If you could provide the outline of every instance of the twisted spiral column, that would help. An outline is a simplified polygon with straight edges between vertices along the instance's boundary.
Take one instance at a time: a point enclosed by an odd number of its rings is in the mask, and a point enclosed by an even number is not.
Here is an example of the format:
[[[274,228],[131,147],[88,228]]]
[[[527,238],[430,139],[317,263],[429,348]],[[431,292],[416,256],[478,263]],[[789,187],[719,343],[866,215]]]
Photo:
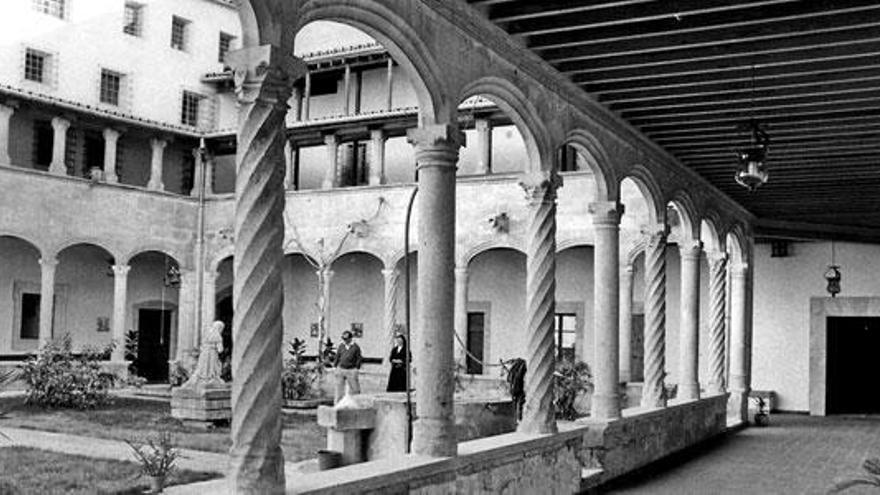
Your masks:
[[[595,239],[594,254],[594,319],[595,323],[594,344],[595,351],[594,378],[594,390],[592,398],[591,413],[593,417],[603,419],[620,418],[619,381],[619,272],[619,231],[620,217],[623,213],[623,206],[615,201],[590,203],[589,209],[592,219]]]
[[[700,398],[699,367],[699,319],[700,297],[700,256],[702,252],[702,243],[698,240],[679,242],[681,274],[680,311],[680,332],[679,363],[680,367],[679,388],[679,398],[692,400]]]
[[[412,449],[414,453],[436,457],[454,456],[457,452],[453,404],[454,380],[453,340],[454,322],[455,208],[455,171],[460,147],[464,142],[464,136],[456,127],[449,125],[431,125],[412,129],[408,133],[409,142],[414,145],[418,171],[418,252],[417,313],[416,328],[420,336],[415,357],[419,367],[416,383],[417,403],[417,420],[414,425]]]
[[[644,369],[644,383],[642,395],[642,407],[659,408],[666,406],[666,395],[664,386],[665,366],[666,269],[665,255],[667,231],[664,225],[650,232],[645,249],[645,278]]]
[[[273,46],[265,45],[241,49],[230,53],[227,60],[233,68],[239,107],[238,149],[236,159],[235,214],[234,222],[235,244],[233,298],[235,302],[234,327],[232,406],[232,446],[230,450],[230,492],[238,494],[282,494],[285,486],[283,455],[280,447],[281,433],[282,294],[281,265],[282,260],[284,191],[284,120],[287,108],[286,104],[295,78],[303,73],[305,65]]]
[[[721,251],[715,251],[709,255],[709,268],[710,272],[709,289],[709,302],[710,324],[708,348],[709,360],[709,381],[707,386],[709,394],[720,394],[726,392],[725,367],[725,356],[726,352],[725,331],[726,280],[727,254]]]
[[[619,379],[621,383],[632,381],[632,310],[633,280],[634,268],[632,263],[627,263],[620,266],[619,305]]]
[[[554,342],[556,243],[556,191],[563,181],[555,172],[535,172],[524,176],[518,183],[525,190],[528,208],[526,284],[527,338],[526,356],[527,368],[524,387],[526,400],[518,430],[527,433],[555,433],[557,429],[553,400],[554,396],[555,348]]]
[[[384,280],[384,318],[383,323],[386,330],[386,334],[389,340],[394,336],[395,330],[395,326],[397,319],[397,307],[399,272],[393,268],[381,270]]]

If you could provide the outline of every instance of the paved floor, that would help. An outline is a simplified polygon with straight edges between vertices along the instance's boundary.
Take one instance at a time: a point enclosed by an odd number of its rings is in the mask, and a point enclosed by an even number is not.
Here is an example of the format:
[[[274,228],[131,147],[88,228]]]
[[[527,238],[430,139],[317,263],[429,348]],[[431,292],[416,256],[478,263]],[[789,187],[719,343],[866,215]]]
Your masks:
[[[750,428],[728,436],[694,452],[682,456],[619,482],[604,492],[618,494],[777,494],[825,494],[835,480],[862,474],[861,463],[868,457],[880,457],[880,417],[819,418],[802,415],[776,415],[771,416],[771,426],[764,428]],[[880,494],[880,488],[860,488],[844,491],[845,495],[867,494]]]

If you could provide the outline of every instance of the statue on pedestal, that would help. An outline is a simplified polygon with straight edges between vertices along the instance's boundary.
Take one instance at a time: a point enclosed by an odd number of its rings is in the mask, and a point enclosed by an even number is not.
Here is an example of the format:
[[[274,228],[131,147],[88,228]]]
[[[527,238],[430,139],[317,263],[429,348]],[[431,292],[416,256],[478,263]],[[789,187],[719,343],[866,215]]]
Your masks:
[[[220,321],[215,321],[211,326],[203,339],[196,367],[187,381],[181,386],[185,388],[214,388],[227,386],[221,377],[222,370],[222,366],[219,355],[223,350],[223,345],[222,332],[224,328],[224,323]]]

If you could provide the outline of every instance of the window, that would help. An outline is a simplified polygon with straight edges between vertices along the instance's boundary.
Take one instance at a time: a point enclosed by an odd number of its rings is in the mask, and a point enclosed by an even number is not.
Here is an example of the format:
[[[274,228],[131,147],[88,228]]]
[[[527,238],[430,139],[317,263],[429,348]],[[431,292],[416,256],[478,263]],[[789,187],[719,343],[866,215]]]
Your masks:
[[[124,9],[124,25],[123,29],[124,33],[135,36],[142,36],[142,10],[143,6],[140,4],[130,2],[126,2]]]
[[[42,170],[47,170],[50,165],[52,160],[54,136],[53,129],[49,121],[41,120],[35,120],[33,123],[33,139],[32,160],[35,169]]]
[[[576,339],[576,314],[555,314],[555,327],[557,354],[559,359],[569,359],[574,360],[575,356],[574,350]]]
[[[41,296],[37,293],[21,293],[21,316],[19,332],[19,338],[23,340],[35,340],[39,339],[39,326],[40,304]]]
[[[120,102],[121,87],[123,76],[122,74],[106,69],[102,69],[101,73],[100,88],[100,102],[118,106]]]
[[[47,70],[50,58],[48,54],[28,47],[25,52],[25,59],[24,76],[26,80],[42,83],[47,82]]]
[[[313,96],[336,94],[338,89],[339,73],[331,71],[324,72],[312,73],[310,76],[310,95]]]
[[[220,31],[219,38],[218,61],[225,64],[225,59],[227,54],[230,50],[232,42],[235,38],[235,37],[229,34]]]
[[[187,50],[187,28],[190,21],[173,15],[172,22],[171,41],[170,46],[175,49],[183,51]]]
[[[578,154],[576,149],[568,145],[564,145],[559,149],[558,160],[558,172],[570,172],[578,170]]]
[[[66,0],[32,0],[32,6],[34,10],[63,19],[65,15]]]
[[[181,124],[194,127],[198,125],[200,103],[203,98],[202,96],[196,93],[188,91],[184,91],[183,94],[181,114]]]

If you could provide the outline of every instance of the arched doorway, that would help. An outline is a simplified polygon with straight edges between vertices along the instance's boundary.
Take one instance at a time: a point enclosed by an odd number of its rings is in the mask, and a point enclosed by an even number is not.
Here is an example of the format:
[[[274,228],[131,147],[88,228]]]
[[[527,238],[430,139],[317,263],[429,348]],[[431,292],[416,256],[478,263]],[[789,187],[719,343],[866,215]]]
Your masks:
[[[128,297],[131,302],[130,318],[126,341],[126,359],[132,362],[134,372],[148,382],[157,383],[167,382],[169,376],[168,361],[176,352],[180,271],[178,262],[166,254],[155,251],[147,251],[132,257],[129,263],[131,270],[128,280]]]

